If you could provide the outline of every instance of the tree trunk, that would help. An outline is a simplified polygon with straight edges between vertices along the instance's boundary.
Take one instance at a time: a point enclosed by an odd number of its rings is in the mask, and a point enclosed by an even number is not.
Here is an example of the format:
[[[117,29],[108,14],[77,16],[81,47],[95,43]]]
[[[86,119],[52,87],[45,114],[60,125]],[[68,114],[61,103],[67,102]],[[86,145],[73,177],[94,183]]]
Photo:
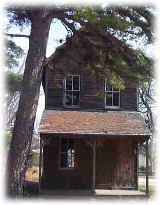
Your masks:
[[[7,192],[10,196],[15,197],[21,195],[23,191],[23,177],[28,154],[29,154],[32,138],[33,131],[37,108],[39,96],[39,92],[41,83],[43,66],[42,67],[46,52],[47,42],[50,26],[52,18],[47,14],[47,10],[43,9],[37,9],[39,10],[34,10],[32,15],[31,22],[32,22],[31,29],[31,34],[29,40],[29,49],[26,61],[21,95],[20,98],[18,110],[16,116],[15,127],[14,125],[13,135],[8,155],[7,174],[7,188],[8,188]]]

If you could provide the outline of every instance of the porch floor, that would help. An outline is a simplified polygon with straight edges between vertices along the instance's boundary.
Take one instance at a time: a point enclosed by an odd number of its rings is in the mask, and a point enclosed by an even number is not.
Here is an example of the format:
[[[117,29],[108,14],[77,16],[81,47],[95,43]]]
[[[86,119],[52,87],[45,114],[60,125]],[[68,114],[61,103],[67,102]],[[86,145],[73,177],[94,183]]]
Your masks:
[[[95,192],[93,192],[90,190],[42,190],[40,191],[40,195],[45,196],[93,196],[97,197],[106,196],[138,196],[143,197],[141,196],[146,196],[145,192],[143,192],[136,190],[110,190],[100,189],[96,189]]]
[[[145,192],[143,192],[136,190],[108,190],[98,189],[96,190],[95,191],[95,195],[98,196],[105,196],[103,195],[108,196],[144,196],[146,195]]]

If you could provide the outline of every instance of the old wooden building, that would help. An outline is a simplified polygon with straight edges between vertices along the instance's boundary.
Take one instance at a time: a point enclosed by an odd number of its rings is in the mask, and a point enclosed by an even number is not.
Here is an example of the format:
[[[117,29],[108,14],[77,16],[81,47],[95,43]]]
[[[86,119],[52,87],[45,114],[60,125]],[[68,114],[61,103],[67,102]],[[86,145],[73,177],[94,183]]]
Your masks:
[[[40,128],[40,188],[57,190],[60,189],[85,189],[89,190],[102,189],[128,189],[133,190],[138,188],[138,178],[137,174],[138,160],[138,145],[148,141],[150,134],[141,115],[137,110],[137,82],[130,79],[124,74],[125,88],[121,90],[113,86],[105,75],[97,77],[96,73],[87,66],[86,60],[93,57],[92,50],[88,50],[85,44],[85,38],[82,45],[77,41],[80,37],[79,34],[56,50],[56,51],[48,60],[44,70],[43,81],[43,85],[45,93],[45,109],[42,118]],[[104,43],[96,41],[96,36],[92,34],[91,39],[88,33],[88,42],[101,45],[105,45],[105,49],[109,50],[109,44],[114,56],[115,52],[122,53],[122,55],[129,55],[130,49],[110,35],[101,37]],[[146,186],[148,193],[148,174]],[[117,45],[119,50],[115,49]],[[128,62],[128,56],[125,57]],[[85,46],[86,50],[82,51]]]

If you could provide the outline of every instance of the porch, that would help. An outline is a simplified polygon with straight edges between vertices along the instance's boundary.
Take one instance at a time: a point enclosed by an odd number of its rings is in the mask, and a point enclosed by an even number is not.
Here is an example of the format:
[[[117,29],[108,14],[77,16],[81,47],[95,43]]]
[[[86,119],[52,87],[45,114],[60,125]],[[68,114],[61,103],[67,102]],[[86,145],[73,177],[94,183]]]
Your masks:
[[[119,113],[115,112],[107,113],[95,112],[95,113],[72,111],[73,112],[53,111],[45,117],[46,123],[43,121],[40,132],[41,139],[40,144],[40,165],[39,170],[40,192],[53,195],[76,195],[105,196],[143,196],[146,194],[144,193],[137,191],[138,187],[137,165],[138,161],[137,152],[137,145],[146,142],[146,157],[148,154],[148,144],[149,134],[145,132],[146,130],[141,119],[136,116],[136,113]],[[74,169],[60,169],[60,149],[61,139],[72,139],[76,146],[74,152],[78,154],[74,161]],[[147,196],[149,192],[148,177],[148,157],[147,156],[146,164],[146,192]]]

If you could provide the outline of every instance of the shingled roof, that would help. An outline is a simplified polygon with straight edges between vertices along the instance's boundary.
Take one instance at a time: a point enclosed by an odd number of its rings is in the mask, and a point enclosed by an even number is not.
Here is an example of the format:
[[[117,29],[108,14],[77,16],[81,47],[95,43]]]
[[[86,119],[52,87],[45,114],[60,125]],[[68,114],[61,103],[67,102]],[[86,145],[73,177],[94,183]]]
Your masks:
[[[42,119],[40,125],[40,133],[49,134],[47,133],[60,134],[75,134],[94,135],[98,134],[102,135],[150,135],[148,130],[140,113],[136,112],[131,112],[123,111],[119,112],[115,111],[101,112],[77,111],[67,111],[45,110],[43,114]]]

